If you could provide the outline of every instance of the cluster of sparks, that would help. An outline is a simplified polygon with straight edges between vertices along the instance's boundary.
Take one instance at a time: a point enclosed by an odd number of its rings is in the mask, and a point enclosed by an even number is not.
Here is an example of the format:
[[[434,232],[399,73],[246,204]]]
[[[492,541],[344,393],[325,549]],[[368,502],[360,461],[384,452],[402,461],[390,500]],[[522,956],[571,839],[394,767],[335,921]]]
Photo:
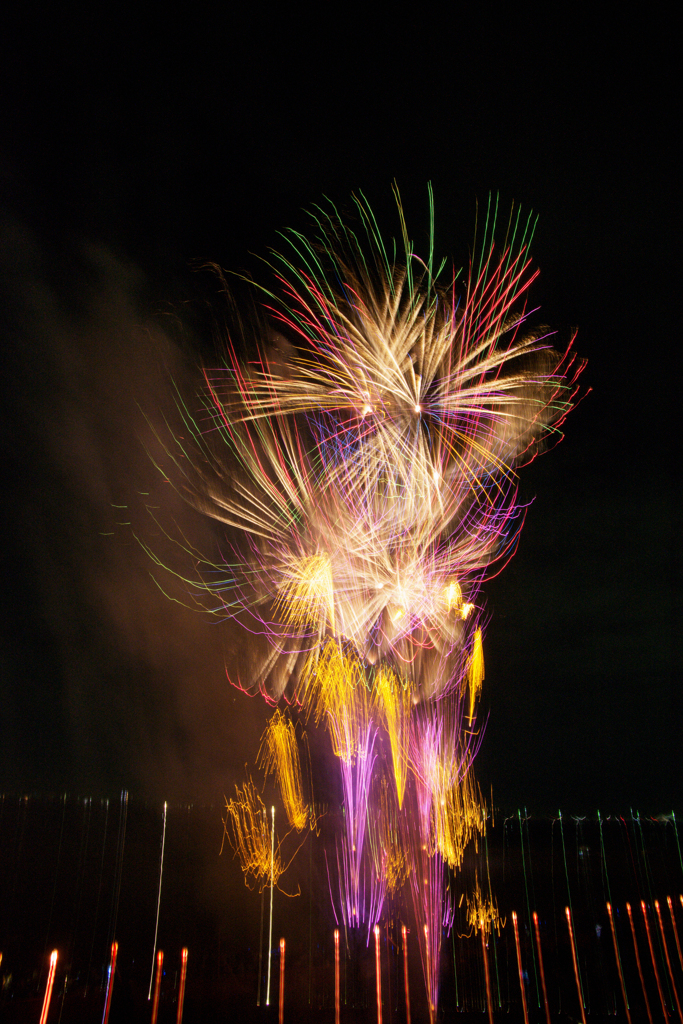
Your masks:
[[[333,209],[315,209],[315,238],[285,233],[290,253],[273,255],[276,286],[261,290],[271,327],[254,362],[244,364],[229,343],[225,367],[204,373],[203,419],[183,408],[185,433],[169,451],[189,502],[224,525],[231,555],[218,565],[205,562],[199,585],[213,614],[234,620],[253,633],[260,659],[253,679],[239,685],[259,690],[277,709],[262,741],[260,767],[275,774],[291,829],[316,828],[299,752],[303,741],[291,718],[326,728],[339,769],[343,808],[331,892],[337,921],[370,937],[388,897],[410,890],[432,1013],[436,1013],[441,936],[453,919],[450,878],[462,863],[466,844],[484,832],[487,813],[470,769],[482,734],[477,715],[484,676],[482,582],[513,554],[523,519],[515,471],[555,438],[574,402],[580,365],[570,349],[558,355],[545,329],[528,327],[525,295],[535,276],[528,255],[532,221],[511,215],[503,245],[494,244],[495,215],[490,210],[464,282],[433,262],[433,224],[426,260],[415,255],[398,201],[403,245],[384,246],[371,210],[362,197],[355,200],[355,231]],[[279,852],[273,869],[266,811],[252,782],[227,804],[226,831],[247,875],[265,884],[284,869]],[[475,893],[470,914],[489,929],[497,921],[494,908]]]

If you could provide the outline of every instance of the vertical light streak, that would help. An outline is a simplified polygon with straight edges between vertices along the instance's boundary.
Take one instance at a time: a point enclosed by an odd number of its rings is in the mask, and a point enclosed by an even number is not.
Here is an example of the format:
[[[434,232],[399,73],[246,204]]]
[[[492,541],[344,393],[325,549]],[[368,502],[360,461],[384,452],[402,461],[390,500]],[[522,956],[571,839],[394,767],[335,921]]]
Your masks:
[[[645,1003],[648,1016],[649,1024],[653,1024],[653,1020],[645,985],[639,953],[633,918],[631,905],[627,901],[626,906],[630,924],[634,946],[635,955]]]
[[[533,918],[540,971],[543,998],[546,1024],[550,1024],[550,1016],[545,977],[541,943],[539,921],[537,912],[533,911]],[[629,1017],[629,1024],[631,1023]]]
[[[529,1020],[526,997],[524,980],[524,976],[521,957],[521,951],[518,926],[517,914],[513,910],[512,917],[515,937],[516,951],[518,967],[518,972],[525,1024],[529,1024]]]
[[[480,931],[485,974],[486,991],[487,1005],[489,1024],[493,1024],[493,1011],[491,989],[489,966],[487,954],[485,929],[484,924],[484,919],[480,918]]]
[[[275,833],[274,826],[274,819],[275,809],[273,805],[271,809],[272,817],[271,844],[271,888],[270,911],[269,937],[268,956],[268,970],[267,981],[266,1006],[269,1006],[272,954],[272,928],[273,906],[274,874],[274,837]]]
[[[526,860],[524,846],[524,839],[523,826],[520,808],[517,812],[520,831],[521,850],[527,909],[527,920],[531,919],[530,903],[526,867]],[[532,960],[534,971],[534,976],[537,998],[537,1005],[540,1009],[540,1002],[534,945],[532,941],[531,945],[532,953]],[[531,869],[531,860],[530,862],[530,871]]]
[[[279,1024],[283,1024],[284,1008],[285,965],[285,939],[281,938],[279,943],[280,955],[280,972],[279,995]]]
[[[40,1019],[40,1024],[46,1024],[50,1004],[56,969],[56,964],[58,956],[58,950],[53,950],[50,956],[50,965],[42,1011]]]
[[[432,969],[430,953],[429,930],[428,925],[424,924],[425,946],[425,956],[427,979],[427,990],[429,1005],[429,1014],[430,1024],[434,1024],[436,1016],[436,1007],[435,1002],[432,996]]]
[[[617,965],[628,1024],[631,1024],[630,1011],[625,986],[621,961],[618,948],[612,908],[610,901],[606,903],[609,917],[615,953],[615,957]]]
[[[156,977],[154,989],[154,993],[152,1011],[151,1024],[156,1024],[157,1020],[160,994],[160,990],[164,955],[160,949],[157,954],[156,965]]]
[[[151,998],[153,980],[154,976],[156,948],[158,935],[158,929],[160,909],[160,900],[162,884],[165,842],[166,823],[167,813],[167,804],[165,801],[164,806],[161,852],[157,907],[153,950],[152,967],[150,977],[148,997],[148,1002]]]
[[[260,925],[259,948],[258,984],[257,993],[257,1007],[260,1007],[261,1003],[262,977],[262,956],[263,934],[263,920],[264,910],[265,884],[261,890],[261,906]],[[264,825],[265,823],[265,808],[264,810]]]
[[[108,976],[104,1010],[103,1013],[102,1024],[108,1024],[110,1010],[113,992],[118,948],[118,942],[113,942],[111,949],[111,955],[110,964],[108,970]]]
[[[380,948],[380,932],[378,924],[374,925],[375,945],[376,981],[377,1013],[377,1024],[382,1024],[382,1011],[381,988],[381,971]]]
[[[340,1024],[340,965],[339,942],[339,930],[335,928],[334,933],[335,963],[335,1024]]]
[[[669,909],[672,922],[677,949],[680,964],[683,970],[683,953],[681,949],[676,921],[673,908],[673,903],[671,897],[667,895],[667,902]],[[0,955],[0,964],[1,962],[1,953]]]
[[[655,899],[654,904],[658,921],[659,928],[664,950],[667,967],[672,986],[678,1014],[681,1024],[683,1024],[683,1016],[674,978],[666,939],[664,931],[659,902]]]
[[[403,954],[404,978],[406,1009],[406,1014],[407,1024],[411,1024],[410,1000],[409,989],[408,959],[407,938],[407,930],[404,924],[402,928]]]
[[[668,1012],[665,1001],[661,984],[659,973],[656,962],[647,913],[647,908],[644,900],[641,900],[641,908],[645,924],[648,944],[652,962],[663,1014],[666,1020],[668,1020]]]
[[[181,954],[181,973],[176,1024],[182,1024],[185,990],[187,969],[188,949],[183,947]]]
[[[579,974],[577,951],[570,907],[566,907],[565,911],[571,946],[573,965],[578,997],[581,1012],[582,1024],[586,1024],[585,1010],[583,1005],[582,990]]]

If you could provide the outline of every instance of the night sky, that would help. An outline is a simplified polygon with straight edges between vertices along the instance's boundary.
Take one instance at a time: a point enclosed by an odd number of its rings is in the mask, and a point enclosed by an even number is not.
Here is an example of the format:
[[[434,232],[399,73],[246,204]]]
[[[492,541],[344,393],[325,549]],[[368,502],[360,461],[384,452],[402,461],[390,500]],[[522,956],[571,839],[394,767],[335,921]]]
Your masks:
[[[196,267],[209,260],[231,270],[252,270],[285,225],[306,228],[304,209],[327,195],[343,208],[356,188],[368,197],[388,235],[398,230],[390,185],[397,180],[418,249],[428,233],[427,181],[434,183],[437,251],[463,266],[473,239],[475,203],[498,191],[504,211],[513,201],[541,215],[531,252],[542,271],[530,298],[562,340],[578,327],[576,349],[586,360],[583,401],[567,420],[565,441],[522,473],[521,492],[529,507],[518,553],[502,575],[487,585],[485,710],[489,719],[476,773],[497,805],[549,812],[683,811],[680,763],[680,467],[677,387],[681,328],[674,320],[674,241],[680,204],[672,180],[675,142],[673,24],[645,9],[638,24],[616,25],[596,7],[583,19],[572,5],[549,6],[538,17],[515,5],[475,5],[478,14],[415,7],[411,13],[300,7],[189,5],[182,15],[168,8],[54,5],[49,15],[4,9],[0,134],[2,343],[2,545],[0,790],[114,795],[123,787],[148,799],[219,801],[255,760],[265,706],[230,689],[225,674],[241,638],[164,598],[135,535],[163,548],[163,538],[143,506],[154,504],[160,521],[178,523],[202,550],[217,544],[220,536],[164,486],[147,453],[153,432],[172,411],[172,379],[192,403],[200,362],[216,358],[212,333],[225,307],[216,280]]]

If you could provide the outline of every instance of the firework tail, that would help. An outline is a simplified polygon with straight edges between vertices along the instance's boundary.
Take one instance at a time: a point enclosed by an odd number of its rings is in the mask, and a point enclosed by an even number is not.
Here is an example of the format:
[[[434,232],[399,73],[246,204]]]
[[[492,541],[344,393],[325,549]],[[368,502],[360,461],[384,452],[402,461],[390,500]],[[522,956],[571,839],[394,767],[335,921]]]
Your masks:
[[[118,942],[112,942],[110,963],[108,971],[108,976],[104,1010],[103,1013],[102,1024],[108,1024],[110,1010],[113,992],[118,948]]]
[[[572,916],[570,908],[566,906],[565,912],[569,934],[575,980],[581,1013],[582,1024],[586,1024],[586,1018],[582,995],[582,988],[579,975],[578,960],[575,935],[572,920]]]
[[[641,909],[645,923],[647,939],[654,971],[658,992],[664,1017],[668,1022],[668,1012],[665,1001],[659,973],[656,962],[650,929],[646,905],[644,900],[641,900]]]
[[[485,973],[486,993],[489,1024],[493,1024],[493,1009],[489,966],[487,954],[485,928],[483,918],[480,925],[481,942]]]
[[[667,895],[667,902],[671,918],[676,944],[680,964],[683,970],[683,954],[680,943],[676,921],[673,908],[673,903],[671,897]],[[0,963],[1,961],[1,954],[0,956]]]
[[[270,911],[269,937],[268,954],[268,970],[266,1000],[266,1006],[270,1006],[270,985],[271,973],[272,951],[272,928],[273,906],[274,878],[274,837],[275,833],[274,826],[274,819],[275,809],[272,805],[271,855],[271,878]]]
[[[406,1018],[407,1024],[411,1024],[410,1000],[409,987],[408,962],[407,935],[407,930],[404,924],[402,928],[403,956],[404,979],[406,1010]]]
[[[40,1024],[46,1024],[51,999],[58,956],[58,950],[53,950],[50,956],[50,964],[45,994],[40,1020]]]
[[[181,973],[176,1024],[182,1024],[185,990],[187,969],[188,949],[183,947],[181,954]]]
[[[635,955],[645,1003],[648,1016],[649,1024],[653,1024],[653,1020],[644,980],[635,929],[631,905],[627,901],[626,906],[630,924],[634,946]]]
[[[148,1000],[151,998],[155,966],[156,943],[157,943],[160,906],[160,902],[162,883],[164,858],[167,812],[167,804],[165,801],[164,805],[162,837],[160,860],[160,866],[158,892],[155,929],[152,962],[152,966],[149,985]]]
[[[335,961],[335,1024],[340,1024],[340,964],[339,941],[339,930],[335,928],[334,935]]]
[[[550,1016],[545,977],[540,934],[540,929],[537,911],[533,911],[533,918],[538,955],[543,998],[546,1024],[550,1024]],[[629,1017],[629,1024],[631,1023]]]
[[[377,924],[374,928],[375,944],[376,987],[377,1007],[377,1024],[382,1024],[382,1005],[381,982],[380,936],[380,930]]]
[[[154,989],[151,1024],[157,1024],[161,982],[164,956],[163,951],[159,950],[157,954],[156,972]]]
[[[283,1024],[284,1010],[284,998],[285,976],[285,939],[281,938],[279,943],[280,955],[280,973],[279,996],[279,1024]]]
[[[659,902],[655,899],[654,903],[667,966],[679,1018],[682,1024],[683,1024],[683,1015],[676,986],[666,939],[664,931]]]
[[[514,930],[519,979],[525,1024],[529,1024],[529,1020],[528,1013],[522,963],[517,914],[513,910],[512,917]]]
[[[631,1024],[631,1019],[629,1006],[625,986],[621,961],[618,948],[614,919],[611,903],[607,902],[606,906],[608,911],[612,935],[616,961],[625,1009],[628,1024]]]

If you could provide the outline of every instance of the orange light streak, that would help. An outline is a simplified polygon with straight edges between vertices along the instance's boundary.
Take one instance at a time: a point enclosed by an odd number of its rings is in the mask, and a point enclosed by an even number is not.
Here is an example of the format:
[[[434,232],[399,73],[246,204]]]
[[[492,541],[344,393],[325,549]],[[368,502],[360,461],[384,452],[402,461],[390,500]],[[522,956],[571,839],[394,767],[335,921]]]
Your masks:
[[[612,909],[610,902],[606,902],[610,923],[616,960],[618,971],[628,1024],[631,1024],[631,1020],[630,1011],[627,999],[623,974],[622,967],[619,955]]]
[[[283,1024],[284,1010],[284,997],[285,975],[285,938],[280,938],[280,974],[279,997],[279,1024]]]
[[[118,942],[113,942],[111,949],[111,956],[108,977],[104,1011],[102,1024],[108,1024],[110,1010],[113,992],[118,948]]]
[[[539,922],[537,912],[534,911],[532,915],[534,923],[536,942],[539,960],[541,980],[545,1014],[546,1020],[546,1024],[550,1024],[550,1016],[545,977],[542,953]],[[631,1023],[629,1017],[629,1024]]]
[[[335,928],[334,933],[335,961],[335,1024],[340,1024],[340,969],[339,946],[339,930]]]
[[[411,1024],[410,1000],[409,989],[408,959],[407,940],[407,930],[405,925],[403,925],[402,930],[403,950],[404,980],[406,1007],[406,1014],[407,1024]]]
[[[566,906],[565,911],[569,933],[575,979],[580,1008],[581,1012],[582,1024],[586,1024],[586,1019],[579,976],[577,953],[570,908]]]
[[[653,1020],[651,1012],[643,975],[637,942],[631,906],[628,902],[626,904],[633,940],[636,960],[644,999],[648,1016],[649,1024],[653,1024]]]
[[[657,986],[663,1013],[666,1021],[668,1021],[668,1012],[664,998],[660,977],[655,958],[645,901],[641,899],[641,908],[646,928],[647,939],[656,980]]]
[[[515,936],[516,949],[520,987],[525,1024],[529,1024],[528,1012],[527,1005],[521,956],[521,951],[519,935],[517,914],[513,910],[512,917]]]
[[[157,964],[152,1011],[151,1024],[156,1024],[157,1020],[160,994],[160,989],[164,956],[163,951],[159,950],[157,954]]]
[[[40,1020],[40,1024],[45,1024],[48,1014],[50,1004],[56,969],[56,964],[58,956],[58,952],[55,948],[50,955],[50,965],[45,995]]]
[[[672,969],[668,948],[664,931],[659,902],[655,900],[654,904],[657,916],[659,928],[665,954],[665,957],[673,991],[679,1018],[683,1024],[683,1016]]]
[[[188,952],[188,948],[183,948],[181,954],[181,973],[176,1024],[182,1024],[183,1010],[185,992]]]
[[[673,903],[670,896],[667,896],[667,901],[673,926],[676,944],[681,967],[683,970],[683,956],[679,939],[677,926],[673,908]],[[0,963],[1,961],[1,954],[0,956]]]
[[[374,928],[375,942],[376,981],[377,1011],[377,1020],[378,1024],[382,1024],[382,1009],[381,986],[381,972],[380,949],[380,930],[377,923]]]
[[[480,930],[483,958],[484,962],[485,974],[487,1005],[489,1024],[493,1024],[493,1011],[490,978],[489,966],[487,954],[485,925],[482,917],[480,924]]]

